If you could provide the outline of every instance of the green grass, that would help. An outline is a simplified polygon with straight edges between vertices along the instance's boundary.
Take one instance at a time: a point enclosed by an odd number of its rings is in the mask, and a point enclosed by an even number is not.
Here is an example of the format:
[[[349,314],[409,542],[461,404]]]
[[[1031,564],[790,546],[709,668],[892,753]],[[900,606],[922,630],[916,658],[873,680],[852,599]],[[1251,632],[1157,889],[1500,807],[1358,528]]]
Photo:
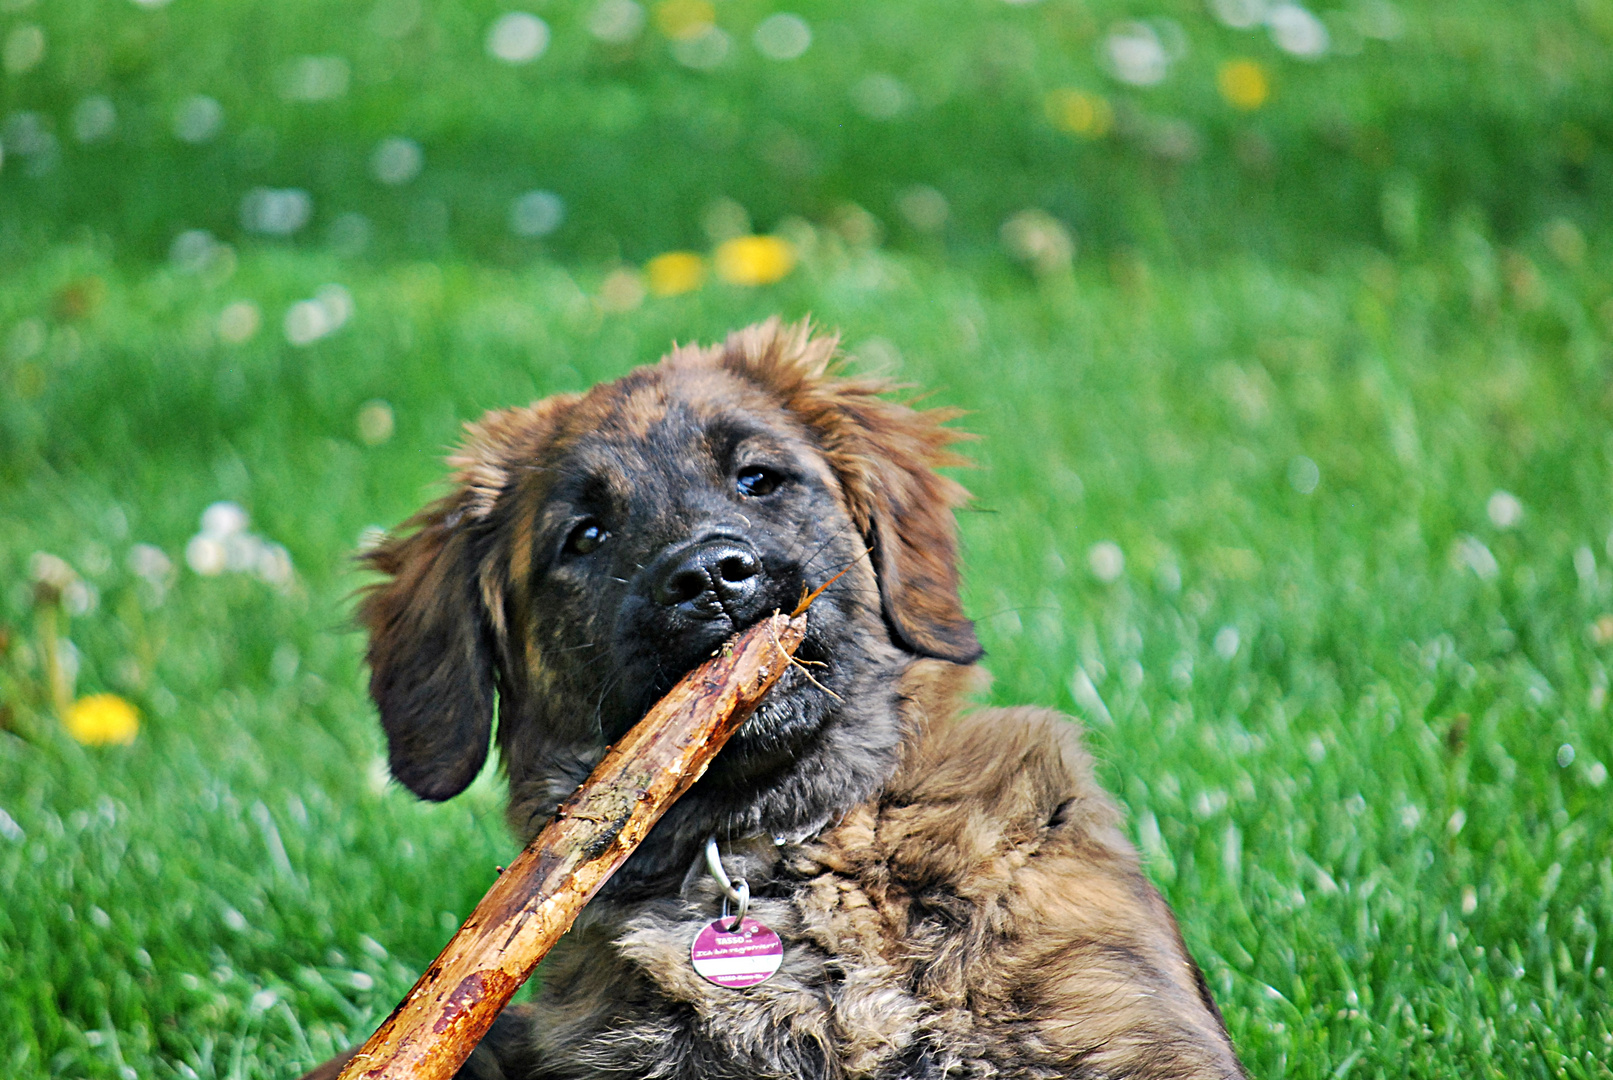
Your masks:
[[[492,781],[439,808],[375,783],[379,739],[361,689],[360,640],[345,628],[352,548],[366,524],[396,522],[430,491],[459,416],[621,373],[679,336],[709,336],[773,310],[814,313],[943,402],[973,409],[976,509],[963,517],[971,608],[981,620],[1000,701],[1048,702],[1081,716],[1256,1075],[1608,1075],[1612,886],[1606,648],[1587,629],[1613,605],[1608,560],[1607,349],[1597,273],[1542,266],[1536,292],[1474,310],[1467,268],[1453,258],[1394,265],[1366,252],[1313,275],[1236,262],[1196,271],[1086,272],[1036,288],[873,253],[810,266],[768,294],[721,289],[600,316],[563,271],[340,267],[274,252],[251,253],[222,287],[162,270],[125,275],[87,251],[60,250],[7,292],[13,320],[92,272],[107,284],[99,312],[50,332],[39,395],[4,414],[15,478],[4,490],[8,698],[31,686],[28,553],[59,552],[94,582],[100,603],[70,627],[83,658],[80,689],[125,692],[146,714],[132,748],[81,749],[32,712],[36,741],[0,740],[5,809],[25,835],[0,841],[0,1005],[11,1074],[283,1076],[363,1034],[390,1006],[510,854]],[[261,533],[290,547],[298,578],[284,593],[247,576],[201,577],[181,568],[162,603],[123,567],[133,542],[157,543],[177,563],[203,506],[238,499]],[[243,294],[276,311],[343,270],[357,303],[351,325],[302,351],[266,331],[241,347],[205,342],[198,328]],[[397,434],[374,448],[355,437],[356,412],[377,396],[392,403]],[[1464,535],[1486,544],[1500,571],[1485,580],[1451,555]],[[1120,544],[1125,572],[1107,585],[1087,565],[1093,544]],[[1498,530],[1485,511],[1497,488],[1522,500],[1522,523]],[[1316,462],[1321,482],[1306,496],[1289,479],[1297,455]]]
[[[807,0],[790,6],[813,27],[813,45],[795,61],[768,61],[750,44],[756,27],[777,5],[759,0],[721,0],[714,9],[730,53],[715,71],[688,69],[653,25],[623,46],[597,41],[587,29],[595,3],[532,3],[552,27],[552,44],[536,61],[515,67],[492,60],[482,48],[489,25],[510,6],[496,0],[128,4],[14,2],[0,27],[38,26],[47,45],[36,66],[6,80],[5,110],[30,114],[55,137],[54,153],[22,154],[37,141],[5,132],[11,164],[0,171],[0,254],[92,229],[110,238],[120,259],[159,257],[184,226],[238,235],[240,201],[251,187],[298,188],[312,195],[313,218],[296,236],[301,245],[329,244],[344,213],[368,219],[373,252],[436,257],[452,251],[512,266],[541,251],[597,261],[640,261],[670,247],[704,246],[701,211],[718,195],[738,200],[762,228],[794,215],[820,221],[849,201],[881,217],[895,243],[956,251],[993,240],[1000,221],[1027,205],[1055,211],[1090,243],[1205,252],[1255,249],[1305,261],[1319,235],[1414,244],[1418,222],[1476,210],[1509,242],[1556,214],[1595,221],[1613,198],[1613,80],[1611,0],[1431,0],[1399,6],[1368,0],[1322,6],[1336,48],[1321,62],[1288,56],[1263,32],[1223,27],[1203,0],[1046,0],[1040,3]],[[1162,85],[1134,87],[1107,76],[1098,58],[1113,27],[1141,18],[1184,51]],[[1095,141],[1055,130],[1043,110],[1045,94],[1060,87],[1087,90],[1110,100],[1116,123]],[[1252,115],[1229,108],[1215,92],[1218,65],[1239,56],[1265,64],[1273,81],[1270,104]],[[511,199],[533,188],[557,191],[568,207],[566,223],[543,241],[512,237],[505,223]],[[305,56],[340,58],[347,74],[344,94],[310,103],[283,99]],[[393,187],[372,178],[371,155],[390,136],[417,141],[426,166],[416,179]],[[939,236],[911,227],[897,207],[910,185],[940,189],[953,212]],[[222,106],[217,130],[193,144],[175,136],[175,116],[198,94]],[[116,120],[91,142],[79,143],[74,110],[92,96],[111,104]],[[871,75],[897,79],[896,115],[868,115],[864,83]],[[1384,200],[1418,211],[1385,229]]]
[[[608,49],[581,30],[589,9],[545,3],[551,50],[527,68],[494,64],[480,46],[497,4],[431,4],[399,39],[375,29],[410,4],[0,5],[0,379],[0,1075],[284,1078],[366,1035],[513,854],[492,772],[456,801],[427,807],[382,781],[379,737],[350,620],[354,548],[440,490],[443,452],[478,411],[586,385],[775,312],[842,329],[850,352],[968,414],[976,504],[962,516],[968,601],[989,651],[993,701],[1045,703],[1078,715],[1257,1077],[1613,1077],[1613,727],[1607,707],[1613,633],[1613,160],[1609,2],[1404,4],[1401,35],[1313,63],[1284,56],[1265,34],[1221,27],[1198,2],[799,6],[815,44],[788,65],[763,61],[747,43],[766,5],[722,0],[716,16],[735,44],[728,64],[706,74],[680,66],[656,31]],[[702,220],[720,195],[799,242],[803,265],[778,284],[624,303],[610,276],[670,247],[709,247]],[[60,631],[78,656],[77,694],[116,691],[141,708],[142,731],[130,747],[80,747],[52,715],[30,561],[37,551],[64,557],[84,582]],[[183,554],[205,507],[234,500],[295,565],[290,583],[193,573]],[[1190,45],[1162,86],[1129,88],[1102,73],[1094,51],[1118,20],[1169,17]],[[1025,206],[1050,210],[1081,240],[1072,268],[1031,276],[1000,249],[999,224]],[[311,222],[279,241],[244,231],[239,200],[259,184],[310,192]],[[273,90],[289,59],[339,53],[352,85],[332,102],[286,103]],[[1102,94],[1116,112],[1112,133],[1086,142],[1048,125],[1042,97],[1061,86]],[[348,324],[306,347],[287,342],[284,315],[330,282],[352,294]],[[1274,79],[1270,104],[1240,115],[1213,93],[1219,63],[1256,58]],[[533,187],[560,193],[567,221],[541,241],[510,235],[508,202]],[[398,188],[371,179],[369,153],[394,134],[419,141],[426,168]],[[197,146],[172,136],[172,110],[194,93],[223,104],[223,130]],[[914,95],[901,115],[878,121],[855,106],[861,79],[893,73]],[[951,209],[939,233],[904,220],[899,194],[933,185]],[[75,141],[73,111],[96,94],[115,104],[116,126],[100,142]],[[203,227],[221,239],[193,261],[168,257],[176,235]],[[232,343],[219,319],[244,301],[262,316],[258,331]],[[129,563],[136,545],[155,545],[174,569],[142,579]],[[848,226],[848,203],[880,220],[883,242]],[[358,422],[379,401],[391,412],[389,439]],[[352,210],[370,222],[367,247],[336,226]],[[1192,156],[1162,154],[1169,131],[1191,135]],[[1325,13],[1342,33],[1369,3]]]

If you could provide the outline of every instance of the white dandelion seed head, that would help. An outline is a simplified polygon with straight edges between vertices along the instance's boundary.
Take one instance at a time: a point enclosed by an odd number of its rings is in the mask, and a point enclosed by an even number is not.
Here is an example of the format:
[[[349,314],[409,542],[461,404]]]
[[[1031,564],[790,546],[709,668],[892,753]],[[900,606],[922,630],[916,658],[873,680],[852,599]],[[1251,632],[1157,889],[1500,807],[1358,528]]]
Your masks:
[[[419,175],[424,165],[424,155],[420,144],[411,139],[400,137],[390,137],[378,144],[370,159],[370,171],[376,180],[389,186],[399,186],[407,183]]]
[[[510,212],[510,229],[518,236],[535,238],[550,235],[560,227],[565,217],[565,206],[560,196],[551,191],[535,190],[519,196],[512,202]]]
[[[1210,7],[1213,14],[1222,24],[1235,29],[1252,29],[1260,26],[1265,22],[1270,5],[1267,0],[1210,0]]]
[[[1486,513],[1492,524],[1499,529],[1510,529],[1516,527],[1523,519],[1524,507],[1520,500],[1510,492],[1498,489],[1489,498],[1486,505]]]
[[[1320,483],[1320,469],[1315,461],[1303,455],[1298,455],[1290,461],[1288,469],[1288,481],[1295,491],[1304,495],[1311,495]]]
[[[507,64],[516,65],[528,63],[542,55],[547,49],[550,42],[550,28],[544,20],[530,12],[517,11],[504,14],[494,21],[487,32],[485,47],[490,56]]]
[[[243,198],[240,209],[241,224],[246,231],[264,235],[283,236],[295,233],[306,225],[312,216],[313,203],[310,194],[302,189],[292,188],[279,189],[260,187],[251,190]]]
[[[1088,554],[1088,562],[1093,575],[1103,583],[1111,583],[1119,579],[1125,569],[1125,556],[1119,545],[1111,541],[1100,541],[1090,548]]]
[[[71,125],[74,137],[79,143],[88,144],[100,141],[111,135],[116,125],[117,115],[116,108],[110,99],[102,95],[93,95],[83,99],[75,106],[71,116]]]
[[[205,509],[200,519],[201,535],[222,539],[244,532],[248,528],[250,521],[249,515],[241,506],[231,501],[219,501],[211,504]]]
[[[277,73],[276,88],[281,98],[290,102],[309,104],[337,99],[346,95],[351,81],[351,68],[344,57],[332,55],[307,55],[292,58],[282,65]]]
[[[715,26],[710,26],[701,33],[692,36],[675,38],[669,45],[674,58],[678,63],[693,70],[710,71],[717,69],[727,60],[731,49],[732,40],[726,32]]]
[[[1101,58],[1112,75],[1120,81],[1134,86],[1149,87],[1162,83],[1168,75],[1170,59],[1164,43],[1155,29],[1145,22],[1122,22],[1111,29],[1101,45]]]
[[[1227,625],[1220,628],[1213,639],[1213,647],[1218,656],[1229,661],[1235,657],[1241,644],[1241,636],[1239,631],[1235,626]]]
[[[1282,3],[1271,9],[1267,14],[1266,21],[1272,40],[1282,50],[1300,59],[1318,59],[1326,54],[1330,45],[1330,37],[1326,26],[1320,18],[1306,8],[1294,3]]]
[[[200,144],[211,140],[222,128],[225,114],[222,105],[214,98],[204,95],[194,95],[183,100],[174,111],[172,128],[176,137],[189,144]]]
[[[619,45],[626,44],[637,38],[642,31],[646,21],[644,8],[633,0],[603,0],[590,13],[587,24],[590,34],[604,43]]]
[[[779,62],[793,60],[804,54],[812,44],[812,32],[806,21],[796,14],[780,12],[769,16],[760,22],[753,33],[753,42],[758,52],[767,59]]]

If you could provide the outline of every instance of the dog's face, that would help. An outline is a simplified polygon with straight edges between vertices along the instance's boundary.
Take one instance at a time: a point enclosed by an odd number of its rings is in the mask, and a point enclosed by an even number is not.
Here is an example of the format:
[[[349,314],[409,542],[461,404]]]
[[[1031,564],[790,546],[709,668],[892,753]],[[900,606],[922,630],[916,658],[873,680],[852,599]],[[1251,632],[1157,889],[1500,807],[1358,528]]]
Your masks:
[[[735,335],[720,349],[685,349],[608,385],[483,417],[457,460],[457,490],[414,520],[415,531],[382,546],[369,561],[389,577],[367,596],[360,615],[371,630],[372,689],[388,735],[393,775],[423,797],[441,800],[463,790],[485,761],[497,694],[500,743],[512,790],[511,823],[524,838],[537,830],[604,752],[676,681],[735,633],[835,578],[813,607],[799,660],[669,818],[673,832],[725,827],[783,832],[814,827],[885,779],[899,735],[895,700],[897,676],[917,655],[971,663],[980,650],[958,603],[952,511],[963,491],[933,471],[950,460],[943,413],[920,413],[877,397],[878,384],[838,379],[827,372],[834,341],[769,324]]]

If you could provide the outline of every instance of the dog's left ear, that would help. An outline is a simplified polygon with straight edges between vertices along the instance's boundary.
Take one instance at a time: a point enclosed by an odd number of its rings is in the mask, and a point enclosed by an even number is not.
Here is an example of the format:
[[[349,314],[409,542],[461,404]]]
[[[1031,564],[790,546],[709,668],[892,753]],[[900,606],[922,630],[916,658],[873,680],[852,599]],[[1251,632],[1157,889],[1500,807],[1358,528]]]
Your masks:
[[[943,425],[960,414],[954,409],[917,410],[879,396],[894,388],[882,380],[837,377],[830,371],[838,339],[812,335],[806,321],[785,328],[775,319],[734,334],[723,347],[720,363],[768,388],[815,433],[842,486],[851,516],[872,548],[884,614],[898,642],[915,653],[963,664],[974,663],[983,653],[972,622],[964,615],[959,594],[958,548],[954,510],[968,501],[968,491],[936,469],[969,463],[949,447],[965,436]]]
[[[854,382],[840,396],[840,411],[852,424],[842,451],[828,454],[839,473],[853,517],[871,544],[885,616],[901,643],[917,653],[962,664],[974,663],[983,653],[972,622],[964,615],[959,594],[958,547],[953,510],[969,497],[963,486],[935,471],[938,465],[963,463],[947,446],[959,436],[940,425],[953,414],[945,410],[918,411],[862,392]]]

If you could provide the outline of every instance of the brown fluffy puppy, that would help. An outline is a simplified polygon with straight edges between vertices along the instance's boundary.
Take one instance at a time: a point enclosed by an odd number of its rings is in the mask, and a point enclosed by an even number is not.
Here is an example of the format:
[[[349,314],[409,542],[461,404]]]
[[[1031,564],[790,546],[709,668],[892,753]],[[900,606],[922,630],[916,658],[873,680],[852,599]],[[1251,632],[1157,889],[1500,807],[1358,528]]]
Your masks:
[[[476,1078],[621,1077],[649,1078],[1242,1077],[1219,1014],[1164,902],[1142,873],[1114,802],[1098,787],[1074,722],[1044,709],[972,709],[980,647],[958,600],[954,510],[966,493],[934,469],[955,462],[943,410],[917,411],[880,397],[887,385],[833,374],[834,340],[772,322],[734,334],[719,348],[686,347],[611,384],[484,416],[455,459],[455,489],[369,558],[386,579],[364,598],[373,682],[395,777],[426,799],[451,798],[485,764],[496,710],[514,834],[524,842],[649,704],[728,636],[845,570],[813,608],[802,660],[611,882],[544,964],[539,999],[507,1010],[461,1073]],[[690,943],[721,905],[700,853],[709,835],[720,838],[729,872],[749,879],[753,914],[782,935],[786,957],[771,980],[740,991],[709,984],[691,968]]]

